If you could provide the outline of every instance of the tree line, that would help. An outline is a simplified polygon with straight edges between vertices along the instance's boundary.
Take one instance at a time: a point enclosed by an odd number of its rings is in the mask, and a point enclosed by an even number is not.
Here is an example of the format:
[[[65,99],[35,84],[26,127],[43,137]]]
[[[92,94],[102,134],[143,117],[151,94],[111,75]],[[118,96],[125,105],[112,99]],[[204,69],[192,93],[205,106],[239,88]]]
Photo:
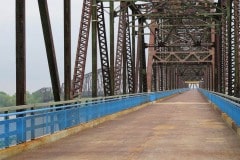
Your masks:
[[[39,90],[32,93],[28,92],[26,92],[26,103],[29,104],[42,103],[46,102],[53,101],[53,96],[52,89],[50,88],[43,88]],[[16,106],[16,94],[12,95],[12,96],[2,91],[0,91],[0,107]]]

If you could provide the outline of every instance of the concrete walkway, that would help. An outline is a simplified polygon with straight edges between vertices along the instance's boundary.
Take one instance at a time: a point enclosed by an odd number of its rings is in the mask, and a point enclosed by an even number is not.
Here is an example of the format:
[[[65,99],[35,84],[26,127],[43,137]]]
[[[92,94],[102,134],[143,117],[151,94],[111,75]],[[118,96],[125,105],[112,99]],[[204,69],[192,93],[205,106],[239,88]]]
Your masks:
[[[228,127],[218,114],[211,108],[209,104],[195,89],[187,92],[157,103],[151,105],[142,109],[124,116],[119,117],[112,121],[105,122],[94,128],[86,130],[53,143],[42,146],[39,148],[25,152],[8,159],[11,160],[155,160],[159,159],[164,160],[240,160],[240,140],[236,133]]]

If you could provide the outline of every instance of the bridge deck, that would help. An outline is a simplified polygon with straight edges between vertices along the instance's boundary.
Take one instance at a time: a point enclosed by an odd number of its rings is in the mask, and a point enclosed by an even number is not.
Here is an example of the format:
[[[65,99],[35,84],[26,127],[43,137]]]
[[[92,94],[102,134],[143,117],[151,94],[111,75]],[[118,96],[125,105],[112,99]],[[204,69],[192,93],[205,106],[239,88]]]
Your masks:
[[[115,120],[106,122],[94,128],[86,130],[53,143],[45,145],[39,148],[25,152],[9,159],[14,160],[23,160],[27,159],[42,160],[75,160],[84,159],[88,160],[95,159],[108,160],[119,159],[150,159],[162,159],[166,160],[171,159],[198,160],[209,159],[213,160],[240,159],[240,140],[236,133],[225,124],[219,115],[211,108],[209,104],[195,89],[168,99],[151,105],[147,107],[127,115],[116,118]]]

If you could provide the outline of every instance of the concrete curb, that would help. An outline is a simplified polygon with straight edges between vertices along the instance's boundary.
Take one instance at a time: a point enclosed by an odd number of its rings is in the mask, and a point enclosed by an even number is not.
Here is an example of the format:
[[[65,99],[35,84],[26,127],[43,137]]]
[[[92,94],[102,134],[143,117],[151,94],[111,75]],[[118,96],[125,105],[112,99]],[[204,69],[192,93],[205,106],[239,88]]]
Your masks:
[[[225,121],[228,126],[236,132],[240,139],[240,126],[236,126],[238,125],[230,118],[232,117],[230,117],[225,113],[220,110],[216,105],[210,102],[212,107],[217,113],[221,115],[221,118]]]

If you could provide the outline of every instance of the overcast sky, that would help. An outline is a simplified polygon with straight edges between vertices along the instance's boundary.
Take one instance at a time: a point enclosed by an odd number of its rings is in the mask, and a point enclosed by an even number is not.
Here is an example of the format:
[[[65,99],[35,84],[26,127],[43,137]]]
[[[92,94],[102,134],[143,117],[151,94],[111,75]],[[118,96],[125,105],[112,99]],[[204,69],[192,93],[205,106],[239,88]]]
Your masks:
[[[44,41],[43,36],[37,0],[26,0],[26,53],[27,57],[26,62],[26,71],[27,75],[26,80],[26,89],[31,92],[35,91],[43,87],[51,87],[51,84],[48,66]],[[10,94],[14,94],[16,89],[15,81],[16,77],[15,61],[15,47],[16,49],[15,40],[15,0],[2,0],[0,7],[0,54],[0,91],[6,92]],[[55,48],[60,79],[61,85],[64,81],[64,58],[63,25],[63,0],[48,0],[48,5],[49,9],[54,41]],[[82,0],[71,0],[72,20],[71,27],[72,25],[72,43],[71,47],[72,51],[72,73],[74,67],[76,51],[82,8]],[[91,72],[91,35],[90,33],[88,51],[85,74]],[[109,20],[109,12],[105,10],[105,14],[106,26],[108,28]],[[117,33],[118,24],[118,18],[114,18],[115,33]],[[119,8],[119,2],[116,1],[114,9]],[[107,38],[109,38],[109,29],[107,28]],[[115,35],[115,43],[117,38],[117,34]],[[97,67],[100,68],[100,62]],[[104,5],[108,7],[108,3]],[[98,57],[98,61],[99,63],[99,55]]]
[[[51,86],[50,78],[44,42],[43,37],[37,0],[26,0],[26,39],[27,69],[27,90],[32,92],[43,87],[47,87]],[[15,71],[16,73],[15,64],[15,0],[5,0],[1,2],[0,9],[0,49],[1,47],[0,56],[0,91],[4,91],[11,94],[15,94]],[[59,73],[61,83],[63,83],[64,69],[63,63],[64,59],[63,58],[64,54],[63,49],[63,1],[55,0],[48,0],[49,9],[53,33]],[[79,30],[80,19],[82,8],[82,0],[71,0],[72,10],[72,68],[73,70],[76,49]],[[91,68],[88,67],[92,64],[88,62],[88,66],[85,72],[90,72]],[[88,60],[92,57],[88,56]]]

